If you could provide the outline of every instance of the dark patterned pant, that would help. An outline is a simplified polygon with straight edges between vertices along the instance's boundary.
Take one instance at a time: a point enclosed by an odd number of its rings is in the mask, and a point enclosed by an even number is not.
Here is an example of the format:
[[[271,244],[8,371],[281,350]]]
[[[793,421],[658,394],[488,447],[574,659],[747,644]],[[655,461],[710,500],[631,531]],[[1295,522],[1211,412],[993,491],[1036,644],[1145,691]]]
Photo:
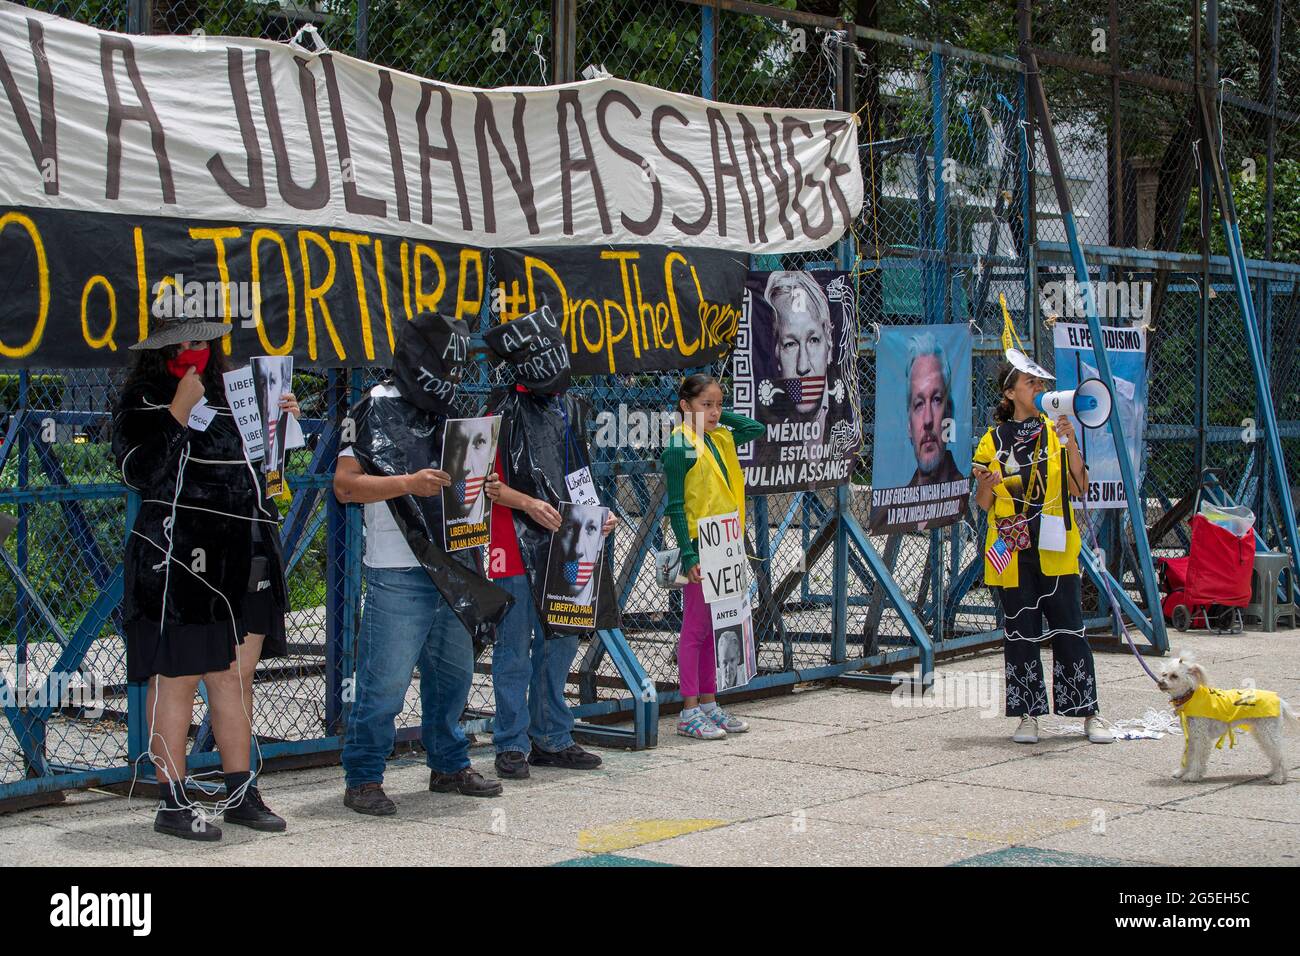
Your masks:
[[[994,588],[1005,615],[1004,649],[1007,716],[1042,716],[1048,714],[1047,690],[1040,656],[1041,644],[1052,641],[1054,713],[1082,718],[1098,713],[1094,658],[1084,633],[1079,574],[1052,576],[1042,574],[1036,550],[1032,548],[1018,553],[1019,583],[1015,588]]]

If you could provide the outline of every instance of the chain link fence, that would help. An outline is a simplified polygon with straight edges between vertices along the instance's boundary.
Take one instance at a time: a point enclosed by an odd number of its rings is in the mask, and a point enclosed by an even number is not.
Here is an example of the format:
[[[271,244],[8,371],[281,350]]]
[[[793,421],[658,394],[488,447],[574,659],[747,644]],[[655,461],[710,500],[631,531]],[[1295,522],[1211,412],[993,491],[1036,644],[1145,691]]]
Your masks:
[[[834,490],[768,496],[751,504],[749,533],[771,602],[757,610],[760,679],[771,682],[917,658],[907,626],[866,564],[850,551],[847,578],[836,581],[835,560],[839,508],[868,526],[879,328],[895,325],[969,322],[975,335],[972,431],[977,439],[991,422],[1004,295],[1021,335],[1050,367],[1053,351],[1035,297],[1044,283],[1071,276],[1063,259],[1042,250],[1065,241],[1045,155],[1029,124],[1014,5],[892,4],[871,23],[852,24],[853,6],[815,5],[816,10],[652,0],[484,0],[454,5],[393,0],[186,0],[85,0],[31,5],[111,30],[289,40],[310,24],[332,49],[440,81],[474,86],[535,85],[568,79],[591,63],[623,78],[734,103],[852,110],[857,116],[866,202],[845,241],[814,254],[753,257],[753,269],[846,268],[856,288],[863,447],[843,506]],[[1223,252],[1201,230],[1201,175],[1194,154],[1187,25],[1100,0],[1037,3],[1029,40],[1044,52],[1044,73],[1084,243],[1092,247],[1093,279],[1150,282],[1149,406],[1141,490],[1157,554],[1186,549],[1185,524],[1161,521],[1191,491],[1201,466],[1223,468],[1235,494],[1260,505],[1270,496],[1261,445],[1241,442],[1242,422],[1257,413],[1236,295],[1222,263],[1198,258]],[[0,669],[34,687],[68,654],[105,689],[103,714],[68,706],[35,721],[12,708],[0,725],[0,798],[26,777],[56,778],[50,789],[115,778],[143,741],[115,613],[129,505],[109,453],[109,419],[120,371],[37,370],[0,377],[0,425],[7,441],[0,505],[20,522],[2,550],[12,586],[0,592]],[[283,507],[290,587],[289,658],[262,662],[258,674],[253,727],[266,755],[338,748],[364,592],[360,509],[340,507],[330,489],[339,420],[385,370],[365,367],[295,375],[309,447],[289,456],[293,502]],[[1300,90],[1237,66],[1244,50],[1285,49],[1281,73],[1292,77],[1297,18],[1289,9],[1262,35],[1261,4],[1223,3],[1219,21],[1221,75],[1247,105],[1224,99],[1225,154],[1242,214],[1247,256],[1295,261],[1300,170],[1293,160]],[[611,539],[613,573],[626,638],[664,702],[674,700],[681,597],[654,586],[651,550],[671,545],[655,443],[592,447],[597,488],[623,521]],[[983,516],[974,508],[969,519],[942,530],[872,537],[870,542],[940,651],[999,639],[995,602],[982,583]],[[1255,279],[1290,472],[1300,469],[1300,283],[1283,268]],[[643,373],[582,378],[574,384],[599,411],[672,411],[677,376]],[[626,708],[632,695],[599,638],[583,641],[567,690],[580,714]],[[1141,604],[1129,528],[1097,525],[1117,576]],[[490,647],[481,647],[465,717],[473,730],[493,714]],[[478,412],[496,374],[481,361],[459,396],[462,414]],[[403,740],[418,738],[418,683],[413,681],[400,722]],[[195,751],[211,750],[202,702],[195,702]],[[1148,82],[1116,82],[1107,69],[1151,74]],[[843,588],[849,612],[841,621],[834,606]],[[1113,44],[1096,53],[1096,28]],[[728,383],[727,364],[709,369]]]

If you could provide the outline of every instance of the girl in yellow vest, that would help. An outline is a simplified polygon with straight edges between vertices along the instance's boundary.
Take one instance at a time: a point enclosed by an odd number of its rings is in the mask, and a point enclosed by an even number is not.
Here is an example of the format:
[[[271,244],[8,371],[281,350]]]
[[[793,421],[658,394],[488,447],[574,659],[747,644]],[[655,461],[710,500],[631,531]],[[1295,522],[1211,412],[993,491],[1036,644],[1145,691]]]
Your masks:
[[[712,623],[709,606],[704,600],[696,541],[699,519],[737,511],[741,529],[745,526],[744,477],[735,448],[763,435],[764,425],[734,412],[724,411],[722,386],[711,376],[697,373],[684,379],[679,389],[679,408],[684,420],[674,431],[661,457],[668,501],[666,509],[681,555],[681,570],[690,580],[683,590],[683,622],[677,653],[683,706],[676,732],[693,739],[718,739],[748,730],[747,722],[726,713],[716,703],[716,670]]]
[[[1038,742],[1037,717],[1048,714],[1047,692],[1040,656],[1040,643],[1052,640],[1054,713],[1084,719],[1084,732],[1092,743],[1111,743],[1114,737],[1100,722],[1093,656],[1085,635],[1081,604],[1079,565],[1080,533],[1068,495],[1085,493],[1088,475],[1069,419],[1062,415],[1054,424],[1036,408],[1034,398],[1045,389],[1043,378],[1004,361],[998,369],[996,381],[1003,398],[994,413],[995,424],[982,438],[974,455],[977,505],[990,512],[984,548],[985,582],[999,598],[1005,619],[1004,647],[1007,715],[1022,718],[1012,740],[1022,743]]]

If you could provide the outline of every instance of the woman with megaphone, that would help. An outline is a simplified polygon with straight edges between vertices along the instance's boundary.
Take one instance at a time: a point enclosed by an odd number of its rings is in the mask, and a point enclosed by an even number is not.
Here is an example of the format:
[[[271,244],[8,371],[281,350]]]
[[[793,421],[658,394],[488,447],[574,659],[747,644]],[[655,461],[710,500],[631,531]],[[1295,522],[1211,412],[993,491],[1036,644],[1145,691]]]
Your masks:
[[[1062,413],[1054,422],[1040,410],[1045,381],[1054,376],[1013,347],[996,373],[996,386],[1002,397],[994,412],[995,423],[980,440],[973,461],[977,482],[976,503],[989,514],[984,554],[985,582],[998,598],[1004,615],[1004,646],[1007,716],[1021,718],[1012,740],[1021,743],[1038,742],[1037,718],[1048,714],[1047,688],[1040,658],[1040,644],[1052,641],[1054,713],[1084,720],[1084,732],[1092,743],[1110,743],[1114,737],[1100,721],[1093,656],[1084,631],[1079,572],[1080,531],[1068,495],[1084,495],[1088,486],[1087,471],[1071,421]]]

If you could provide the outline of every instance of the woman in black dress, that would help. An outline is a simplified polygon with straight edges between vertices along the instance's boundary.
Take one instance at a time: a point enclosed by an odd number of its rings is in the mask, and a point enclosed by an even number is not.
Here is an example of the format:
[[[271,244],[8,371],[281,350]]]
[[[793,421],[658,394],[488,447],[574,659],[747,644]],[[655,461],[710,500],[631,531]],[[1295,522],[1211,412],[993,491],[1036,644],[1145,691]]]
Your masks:
[[[220,803],[225,821],[268,831],[284,831],[285,822],[266,807],[251,775],[251,681],[258,658],[285,654],[284,616],[287,604],[276,507],[266,498],[260,474],[247,460],[223,389],[224,356],[214,340],[230,331],[229,324],[196,320],[169,321],[139,344],[114,414],[113,450],[125,483],[140,495],[141,507],[128,537],[124,561],[123,613],[129,681],[148,681],[149,752],[158,773],[161,802],[154,829],[183,839],[220,840],[221,831],[199,814],[185,792],[187,742],[193,704],[200,679],[206,685],[213,732],[221,755],[228,797]],[[286,395],[285,410],[296,415],[298,406]]]

